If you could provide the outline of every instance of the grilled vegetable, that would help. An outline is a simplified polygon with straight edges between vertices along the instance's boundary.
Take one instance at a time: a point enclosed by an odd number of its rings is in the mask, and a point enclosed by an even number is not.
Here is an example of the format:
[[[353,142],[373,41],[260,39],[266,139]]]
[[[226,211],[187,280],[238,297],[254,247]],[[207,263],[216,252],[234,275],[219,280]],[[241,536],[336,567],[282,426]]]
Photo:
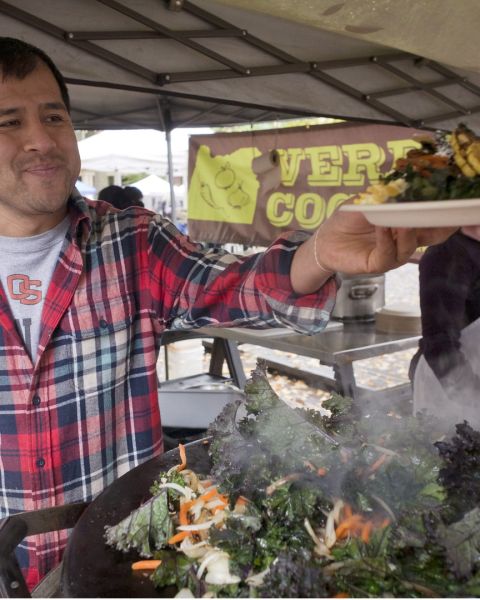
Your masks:
[[[465,424],[458,425],[456,437],[436,443],[440,435],[434,418],[387,416],[378,411],[363,417],[350,400],[335,395],[324,405],[332,414],[324,417],[313,411],[294,410],[283,404],[270,387],[262,364],[257,367],[246,387],[245,417],[238,419],[238,402],[226,407],[210,428],[212,469],[208,480],[188,469],[188,449],[179,466],[162,475],[151,490],[166,499],[173,536],[167,537],[162,519],[162,548],[149,544],[152,557],[162,561],[151,576],[158,587],[173,585],[198,597],[208,594],[224,597],[451,597],[478,596],[480,592],[480,434]],[[138,552],[145,552],[146,541],[139,538],[152,535],[143,518],[133,517],[107,532],[107,542],[127,551],[133,535]],[[141,524],[136,534],[131,527],[132,521]]]
[[[404,202],[476,198],[480,195],[480,138],[471,130],[462,123],[448,135],[437,131],[434,137],[422,137],[420,148],[410,150],[404,158],[397,159],[393,170],[377,183],[370,186],[353,201],[358,204],[379,204],[387,202]]]

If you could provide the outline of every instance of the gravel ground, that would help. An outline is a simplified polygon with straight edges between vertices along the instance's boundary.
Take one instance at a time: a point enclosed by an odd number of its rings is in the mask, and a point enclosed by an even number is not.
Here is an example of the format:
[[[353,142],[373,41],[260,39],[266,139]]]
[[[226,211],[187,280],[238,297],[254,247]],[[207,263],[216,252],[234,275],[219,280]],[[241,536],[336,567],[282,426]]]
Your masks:
[[[390,387],[408,382],[408,368],[415,349],[403,351],[355,362],[354,366],[356,381],[360,386],[376,390]],[[180,377],[208,370],[209,355],[205,354],[200,340],[186,340],[169,346],[169,362],[170,378]],[[418,265],[407,264],[386,274],[385,287],[386,304],[418,304]],[[270,381],[276,393],[291,405],[299,405],[321,410],[321,404],[328,397],[327,393],[313,388],[301,380],[295,380],[281,375],[271,374]],[[241,345],[240,350],[243,365],[247,376],[255,366],[256,360],[256,346]],[[288,357],[291,364],[299,368],[317,367],[318,360],[272,350],[272,355],[276,354]],[[164,362],[161,358],[159,362],[159,377],[164,380]],[[224,374],[229,375],[227,369]]]

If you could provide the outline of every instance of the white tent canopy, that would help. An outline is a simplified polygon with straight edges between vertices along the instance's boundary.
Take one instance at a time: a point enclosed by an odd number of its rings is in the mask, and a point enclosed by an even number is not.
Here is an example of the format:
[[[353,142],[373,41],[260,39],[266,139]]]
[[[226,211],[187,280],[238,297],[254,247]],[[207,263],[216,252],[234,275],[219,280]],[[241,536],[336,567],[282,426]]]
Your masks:
[[[168,182],[160,177],[156,175],[152,174],[132,184],[140,190],[144,196],[150,195],[157,196],[163,196],[166,200],[169,196],[170,192],[170,187]]]
[[[171,194],[169,182],[154,174],[152,174],[132,184],[140,190],[144,196],[143,200],[145,207],[157,212],[171,214]],[[175,200],[178,204],[178,208],[184,208],[185,196],[185,188],[182,184],[181,186],[173,186],[173,191]]]
[[[152,130],[111,130],[102,132],[82,140],[78,143],[83,169],[104,172],[120,172],[124,174],[145,172],[162,176],[166,176],[168,172],[167,145],[164,132]],[[173,176],[184,176],[187,170],[188,152],[188,134],[183,130],[172,131],[172,146]]]

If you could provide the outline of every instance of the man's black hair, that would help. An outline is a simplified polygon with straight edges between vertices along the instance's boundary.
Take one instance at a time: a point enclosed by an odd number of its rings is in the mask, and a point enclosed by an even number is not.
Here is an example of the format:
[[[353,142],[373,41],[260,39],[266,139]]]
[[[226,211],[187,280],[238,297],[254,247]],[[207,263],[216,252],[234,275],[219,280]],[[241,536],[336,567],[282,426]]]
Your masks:
[[[23,79],[33,71],[38,65],[39,61],[43,61],[52,73],[59,86],[63,102],[70,113],[70,100],[68,90],[66,84],[62,75],[50,57],[42,50],[28,43],[18,39],[0,36],[0,65],[1,77],[3,81],[9,78]]]

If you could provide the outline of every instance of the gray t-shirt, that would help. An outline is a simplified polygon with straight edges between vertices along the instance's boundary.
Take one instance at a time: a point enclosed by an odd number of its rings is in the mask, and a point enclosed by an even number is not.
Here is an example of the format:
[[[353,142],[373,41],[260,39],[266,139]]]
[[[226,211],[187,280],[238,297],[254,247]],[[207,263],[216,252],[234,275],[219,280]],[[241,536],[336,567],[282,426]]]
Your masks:
[[[0,236],[0,280],[4,288],[18,330],[34,363],[40,336],[41,317],[44,301],[56,263],[69,226],[69,220],[67,216],[62,222],[52,229],[38,235],[20,238]]]

